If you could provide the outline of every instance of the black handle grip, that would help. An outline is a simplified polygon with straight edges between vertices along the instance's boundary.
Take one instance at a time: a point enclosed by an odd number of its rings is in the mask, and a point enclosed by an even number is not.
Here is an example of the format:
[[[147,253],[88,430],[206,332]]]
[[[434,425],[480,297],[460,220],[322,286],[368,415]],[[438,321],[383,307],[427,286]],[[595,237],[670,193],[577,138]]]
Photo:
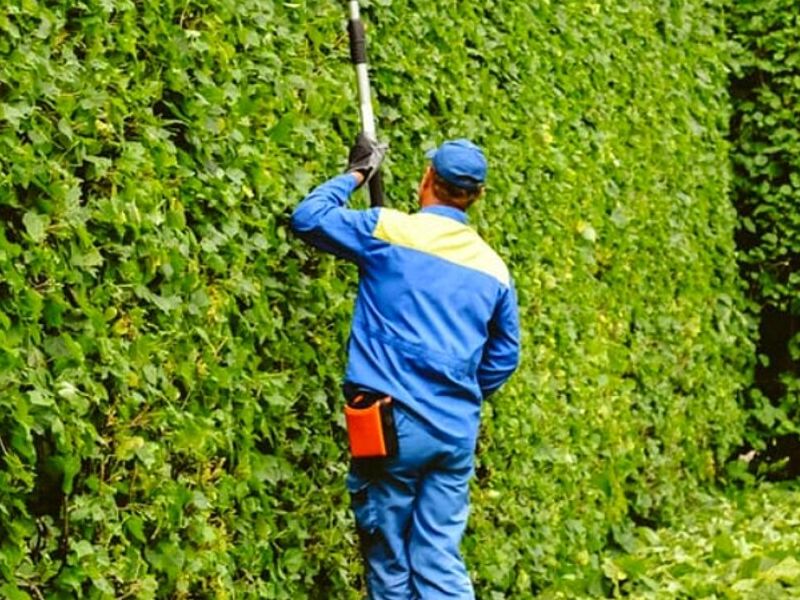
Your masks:
[[[364,25],[361,20],[349,20],[348,27],[350,46],[351,60],[354,65],[367,63],[366,38]]]
[[[368,182],[371,207],[379,207],[383,206],[384,202],[383,188],[381,172],[380,171],[376,171]]]

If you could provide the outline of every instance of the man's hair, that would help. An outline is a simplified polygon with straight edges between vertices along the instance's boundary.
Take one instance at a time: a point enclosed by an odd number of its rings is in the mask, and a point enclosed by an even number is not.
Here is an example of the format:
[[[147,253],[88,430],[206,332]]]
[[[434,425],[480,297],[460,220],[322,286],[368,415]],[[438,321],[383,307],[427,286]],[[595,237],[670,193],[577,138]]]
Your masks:
[[[433,193],[440,202],[465,210],[480,196],[482,190],[482,186],[478,186],[475,190],[469,190],[453,184],[443,179],[434,169],[433,172]]]

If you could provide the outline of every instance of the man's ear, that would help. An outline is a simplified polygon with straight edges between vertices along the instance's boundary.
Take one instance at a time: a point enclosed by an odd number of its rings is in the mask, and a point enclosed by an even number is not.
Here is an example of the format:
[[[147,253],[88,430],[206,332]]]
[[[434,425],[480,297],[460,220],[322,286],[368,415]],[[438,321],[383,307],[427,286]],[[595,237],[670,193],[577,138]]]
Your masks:
[[[422,193],[431,190],[433,185],[433,175],[434,171],[430,164],[426,169],[423,175],[422,179],[420,183],[420,192]]]

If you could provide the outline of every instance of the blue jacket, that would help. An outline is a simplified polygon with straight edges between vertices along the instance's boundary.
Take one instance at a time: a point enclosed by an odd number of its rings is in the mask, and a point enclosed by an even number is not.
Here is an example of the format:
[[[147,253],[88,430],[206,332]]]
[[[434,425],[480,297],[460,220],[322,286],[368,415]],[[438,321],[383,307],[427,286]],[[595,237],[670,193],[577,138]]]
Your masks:
[[[346,208],[346,201],[357,186],[354,175],[340,175],[313,190],[294,210],[291,228],[308,243],[359,265],[360,279],[348,349],[349,358],[345,381],[388,393],[425,424],[438,438],[461,445],[474,446],[477,437],[481,400],[499,388],[515,370],[519,356],[519,327],[516,297],[510,275],[504,263],[467,223],[467,214],[455,208],[434,205],[412,215],[385,208],[355,210]]]

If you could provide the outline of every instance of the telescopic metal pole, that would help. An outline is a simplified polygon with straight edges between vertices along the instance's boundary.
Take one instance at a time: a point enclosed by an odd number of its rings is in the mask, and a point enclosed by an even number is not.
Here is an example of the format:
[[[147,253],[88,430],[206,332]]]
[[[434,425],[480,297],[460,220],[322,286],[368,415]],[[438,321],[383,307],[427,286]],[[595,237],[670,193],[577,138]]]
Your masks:
[[[372,106],[366,47],[366,38],[364,25],[360,17],[360,9],[358,0],[353,0],[349,2],[350,8],[350,19],[348,25],[351,59],[356,71],[359,99],[359,108],[362,131],[373,140],[377,140],[375,121]],[[371,206],[383,206],[383,189],[381,175],[379,170],[372,175],[368,185],[370,202]]]

